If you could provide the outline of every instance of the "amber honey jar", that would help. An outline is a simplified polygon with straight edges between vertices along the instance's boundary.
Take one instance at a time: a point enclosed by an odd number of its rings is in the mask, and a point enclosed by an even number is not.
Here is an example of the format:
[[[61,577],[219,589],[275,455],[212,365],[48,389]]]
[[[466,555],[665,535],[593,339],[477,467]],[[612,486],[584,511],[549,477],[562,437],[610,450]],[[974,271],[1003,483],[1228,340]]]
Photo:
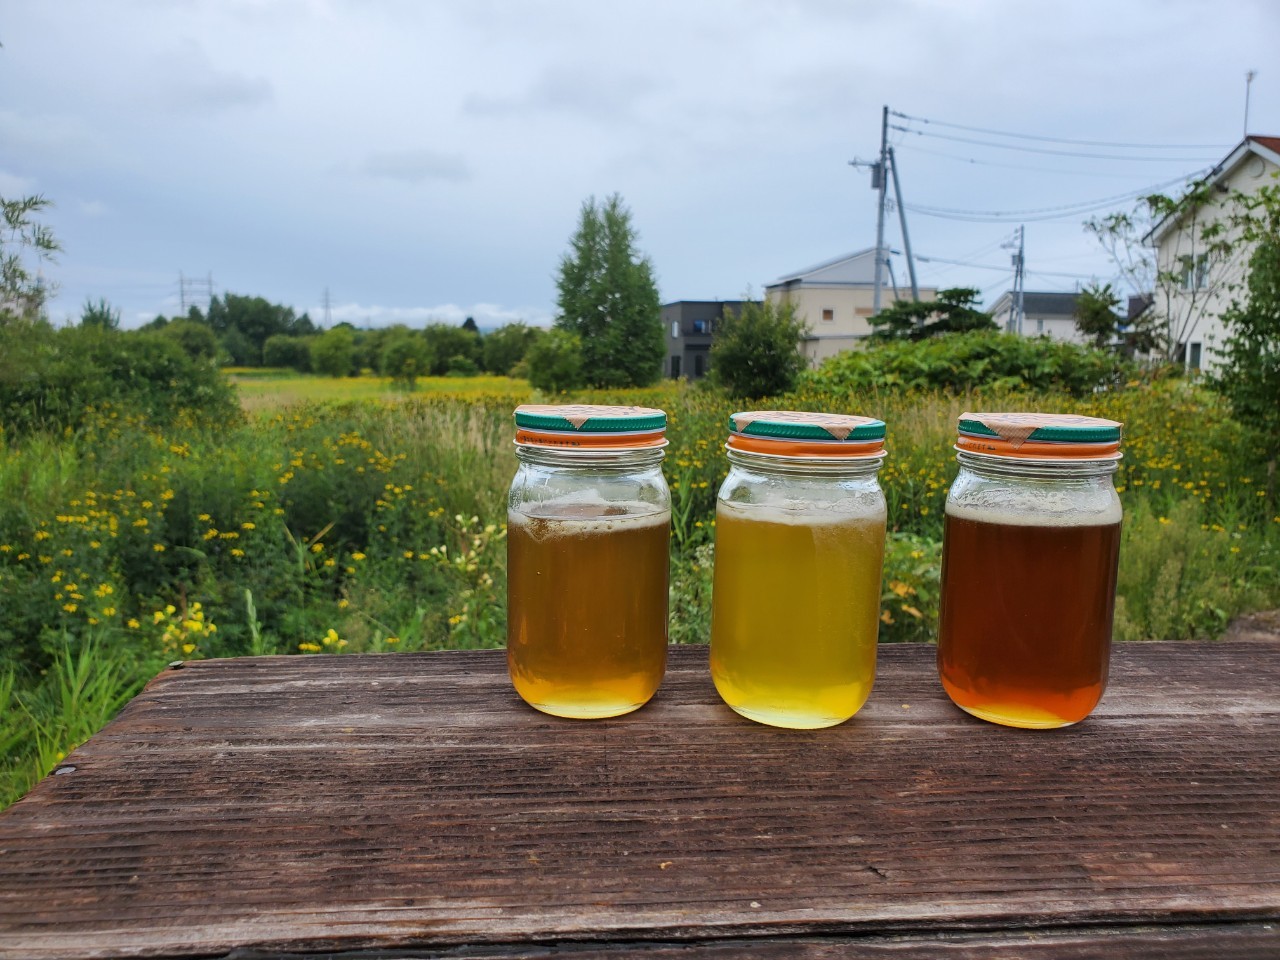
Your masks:
[[[526,702],[545,713],[574,718],[599,718],[623,714],[641,707],[656,693],[664,674],[667,648],[670,496],[661,468],[665,444],[665,412],[650,408],[589,405],[523,405],[515,410],[517,469],[508,497],[508,666],[515,689]]]
[[[948,495],[945,516],[937,661],[941,682],[953,702],[976,717],[1014,727],[1051,728],[1074,724],[1088,716],[1101,699],[1108,677],[1122,513],[1112,479],[1120,457],[1121,423],[1097,418],[1034,413],[963,413],[959,419],[956,449],[960,469]]]

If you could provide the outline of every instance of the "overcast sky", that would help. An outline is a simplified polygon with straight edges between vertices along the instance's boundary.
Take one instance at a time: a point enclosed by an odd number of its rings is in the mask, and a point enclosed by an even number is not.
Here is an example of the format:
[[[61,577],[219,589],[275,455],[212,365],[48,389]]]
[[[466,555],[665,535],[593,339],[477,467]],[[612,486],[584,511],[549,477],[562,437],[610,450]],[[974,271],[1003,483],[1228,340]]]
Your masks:
[[[430,320],[547,323],[555,313],[555,273],[585,198],[619,192],[630,208],[664,300],[735,298],[795,270],[875,244],[876,204],[867,173],[848,164],[877,154],[882,105],[915,119],[892,118],[893,129],[911,238],[922,284],[980,287],[988,307],[1011,283],[1006,241],[1025,218],[1028,290],[1066,290],[1114,271],[1081,226],[1083,212],[1045,221],[1020,211],[1082,206],[1174,180],[1219,161],[1243,136],[1246,69],[1260,69],[1252,87],[1249,132],[1280,135],[1280,4],[1272,0],[1045,2],[1038,0],[731,0],[378,2],[371,0],[0,0],[0,196],[40,192],[56,203],[46,217],[65,250],[44,272],[60,288],[50,312],[58,322],[77,317],[87,297],[120,307],[126,327],[179,311],[179,274],[199,280],[186,294],[203,305],[210,276],[215,292],[260,295],[323,319],[326,289],[331,322],[424,324]],[[1002,222],[973,222],[946,211],[1010,212]],[[894,256],[895,276],[906,283],[905,259]],[[903,249],[896,218],[887,242]]]

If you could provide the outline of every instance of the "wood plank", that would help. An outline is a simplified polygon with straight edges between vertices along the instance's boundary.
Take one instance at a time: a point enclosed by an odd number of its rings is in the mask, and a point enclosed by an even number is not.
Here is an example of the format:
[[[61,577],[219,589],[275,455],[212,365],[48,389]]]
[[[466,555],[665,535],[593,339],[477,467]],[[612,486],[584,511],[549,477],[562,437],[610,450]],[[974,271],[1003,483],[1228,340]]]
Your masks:
[[[104,731],[0,818],[0,957],[218,956],[239,948],[304,951],[478,947],[536,950],[538,942],[728,942],[734,938],[818,939],[991,935],[1025,937],[1075,928],[1195,925],[1202,939],[1214,924],[1266,939],[1280,918],[1280,643],[1148,644],[1117,648],[1110,691],[1093,719],[1056,733],[1010,730],[976,721],[952,707],[936,683],[932,648],[885,646],[873,699],[852,722],[828,731],[782,731],[744,721],[721,704],[708,678],[705,648],[674,648],[667,678],[655,702],[628,717],[596,722],[559,721],[525,707],[510,689],[501,652],[199,661],[161,675]]]

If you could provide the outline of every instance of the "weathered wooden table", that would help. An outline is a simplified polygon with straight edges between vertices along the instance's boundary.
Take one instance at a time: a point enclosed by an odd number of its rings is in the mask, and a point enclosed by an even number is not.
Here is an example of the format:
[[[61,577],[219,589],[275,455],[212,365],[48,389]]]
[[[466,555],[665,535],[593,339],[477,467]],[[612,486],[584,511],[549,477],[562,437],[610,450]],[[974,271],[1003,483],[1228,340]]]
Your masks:
[[[592,722],[559,721],[526,708],[510,690],[502,652],[252,659],[192,663],[161,675],[108,727],[0,818],[0,956],[16,958],[344,956],[365,957],[991,957],[1280,957],[1280,641],[1125,647],[1114,653],[1112,685],[1098,713],[1078,727],[1056,732],[1017,731],[978,722],[950,706],[935,680],[931,647],[881,647],[879,680],[870,702],[853,721],[832,730],[797,733],[750,724],[721,705],[709,680],[705,648],[674,648],[665,685],[650,706],[625,718]]]

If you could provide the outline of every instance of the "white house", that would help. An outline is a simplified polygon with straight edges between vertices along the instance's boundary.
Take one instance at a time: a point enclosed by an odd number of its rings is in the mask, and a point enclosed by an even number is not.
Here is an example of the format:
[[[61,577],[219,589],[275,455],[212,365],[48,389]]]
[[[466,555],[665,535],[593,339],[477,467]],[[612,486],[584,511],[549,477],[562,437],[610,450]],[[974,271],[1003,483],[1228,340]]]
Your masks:
[[[875,247],[826,261],[807,269],[786,275],[766,287],[766,298],[776,304],[792,303],[798,317],[807,324],[809,331],[801,349],[813,365],[841,351],[854,348],[874,331],[867,320],[874,312]],[[882,309],[898,300],[911,300],[910,287],[896,287],[890,271],[885,270],[882,283]],[[937,299],[937,289],[919,288],[919,299],[929,301]]]
[[[1000,329],[1009,332],[1020,332],[1026,336],[1047,336],[1053,339],[1081,344],[1088,341],[1075,326],[1075,310],[1078,293],[1023,291],[1023,319],[1020,331],[1015,328],[1014,294],[1007,290],[997,299],[990,312]]]
[[[1236,208],[1236,195],[1250,195],[1266,184],[1275,184],[1280,165],[1280,137],[1248,136],[1199,183],[1209,188],[1211,198],[1205,203],[1157,223],[1143,240],[1156,248],[1157,279],[1152,308],[1164,326],[1171,343],[1178,345],[1176,355],[1190,370],[1217,365],[1216,347],[1222,343],[1225,331],[1220,319],[1233,300],[1242,296],[1251,252],[1243,244],[1229,243],[1230,250],[1217,249],[1213,240],[1204,236],[1206,226],[1228,222]],[[1238,238],[1238,231],[1228,227],[1223,235],[1229,242]]]

